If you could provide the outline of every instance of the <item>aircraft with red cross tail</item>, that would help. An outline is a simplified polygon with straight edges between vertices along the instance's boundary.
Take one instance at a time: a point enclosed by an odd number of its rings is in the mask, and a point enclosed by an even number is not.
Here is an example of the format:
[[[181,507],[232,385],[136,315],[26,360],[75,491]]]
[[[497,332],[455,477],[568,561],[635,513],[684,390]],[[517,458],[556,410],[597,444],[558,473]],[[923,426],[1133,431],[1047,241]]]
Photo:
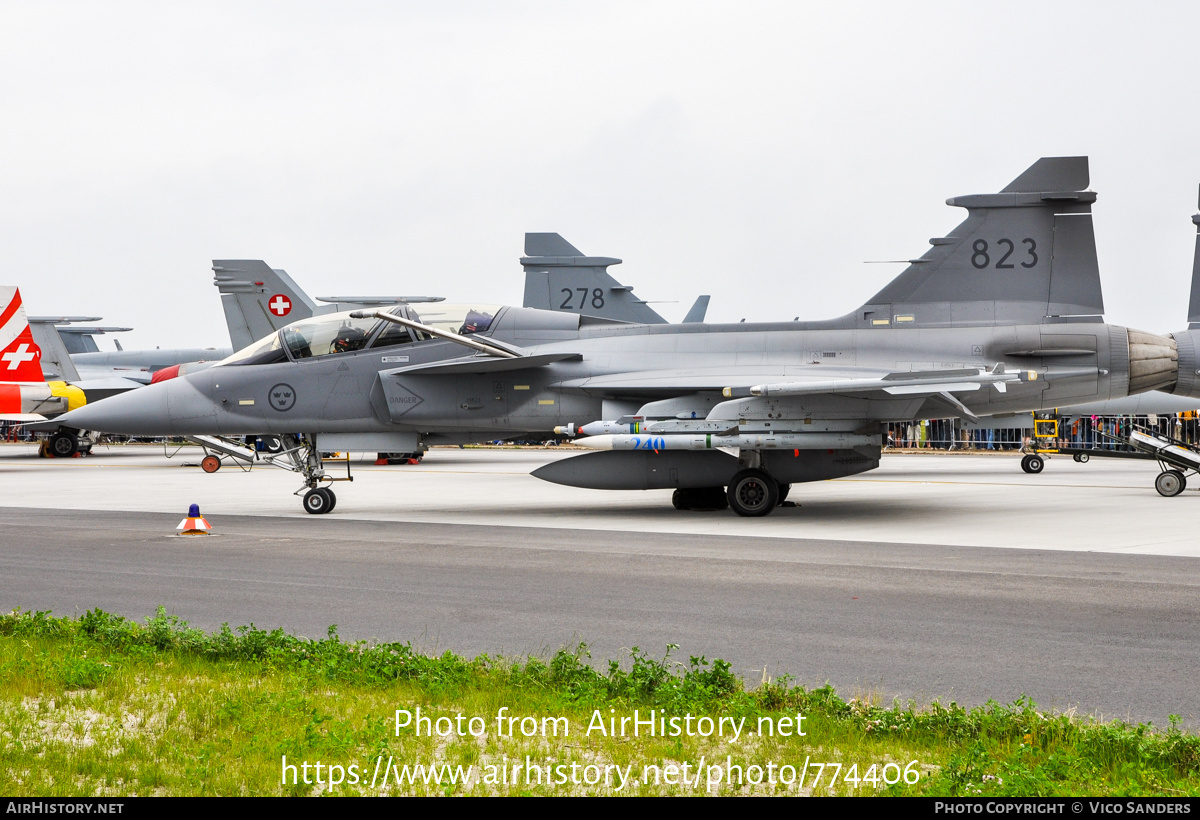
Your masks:
[[[36,421],[82,406],[85,402],[81,391],[63,382],[46,382],[40,363],[41,351],[33,338],[18,289],[11,286],[0,286],[0,362],[0,419],[11,421]]]

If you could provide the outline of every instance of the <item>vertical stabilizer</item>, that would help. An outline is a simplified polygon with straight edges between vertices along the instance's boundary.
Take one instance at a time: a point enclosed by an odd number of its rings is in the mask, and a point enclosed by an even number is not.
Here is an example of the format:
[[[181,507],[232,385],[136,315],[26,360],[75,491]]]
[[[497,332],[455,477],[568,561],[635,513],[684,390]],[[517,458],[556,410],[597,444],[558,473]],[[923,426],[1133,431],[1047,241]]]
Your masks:
[[[523,307],[569,312],[639,324],[661,324],[667,321],[632,293],[632,287],[623,285],[608,274],[607,268],[623,261],[617,258],[585,256],[557,233],[525,233],[525,256],[520,260],[526,274]]]
[[[60,333],[53,322],[48,320],[34,320],[30,325],[32,335],[41,352],[40,364],[46,380],[57,380],[73,382],[80,380],[80,376]]]
[[[1192,217],[1193,222],[1197,227],[1197,234],[1194,255],[1188,317],[1189,329],[1200,329],[1200,212]],[[1198,208],[1200,208],[1200,197],[1198,197]]]
[[[282,270],[272,269],[263,260],[213,260],[214,283],[220,291],[230,337],[234,351],[239,350],[292,322],[308,318],[318,312],[316,303]]]
[[[946,236],[930,239],[931,248],[859,310],[855,318],[857,326],[915,326],[998,325],[1102,321],[1103,303],[1091,212],[1096,194],[1086,190],[1089,182],[1087,157],[1042,158],[998,193],[948,198],[948,205],[966,208],[969,216]]]
[[[686,324],[693,323],[703,323],[705,318],[710,299],[710,295],[702,295],[697,297],[695,302],[684,318],[682,323]]]
[[[0,383],[43,383],[45,379],[40,365],[41,351],[33,338],[23,306],[19,291],[16,287],[0,286]]]

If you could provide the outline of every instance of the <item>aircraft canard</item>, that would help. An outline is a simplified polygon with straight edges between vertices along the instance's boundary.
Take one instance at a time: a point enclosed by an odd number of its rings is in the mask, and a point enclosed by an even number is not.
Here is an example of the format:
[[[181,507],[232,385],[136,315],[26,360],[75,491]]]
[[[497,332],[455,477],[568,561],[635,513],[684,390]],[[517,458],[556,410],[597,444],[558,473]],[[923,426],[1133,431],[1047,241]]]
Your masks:
[[[303,476],[307,512],[326,513],[336,503],[319,455],[347,437],[380,443],[379,450],[414,450],[423,445],[550,435],[558,427],[615,429],[620,423],[635,423],[638,432],[602,434],[594,452],[557,461],[534,472],[536,477],[573,486],[608,489],[676,489],[676,507],[730,505],[740,515],[767,515],[794,483],[856,474],[879,466],[883,422],[926,417],[973,417],[1047,409],[1160,389],[1200,396],[1183,374],[1187,341],[1106,324],[1094,241],[1087,157],[1042,158],[998,193],[951,198],[948,204],[967,209],[967,216],[859,309],[830,321],[725,324],[625,324],[568,312],[473,304],[376,306],[295,321],[211,368],[75,411],[67,419],[90,430],[163,435],[275,433],[287,440],[293,468]]]

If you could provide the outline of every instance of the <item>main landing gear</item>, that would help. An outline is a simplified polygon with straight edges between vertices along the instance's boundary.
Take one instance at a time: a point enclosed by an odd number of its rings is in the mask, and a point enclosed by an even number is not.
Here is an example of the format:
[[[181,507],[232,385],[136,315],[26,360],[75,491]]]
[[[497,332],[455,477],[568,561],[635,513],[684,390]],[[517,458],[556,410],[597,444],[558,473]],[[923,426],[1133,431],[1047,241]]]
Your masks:
[[[752,517],[766,516],[775,508],[781,499],[781,485],[764,471],[757,469],[740,470],[732,477],[726,491],[729,505],[739,516]]]
[[[49,438],[47,448],[50,454],[57,458],[69,458],[74,456],[79,450],[79,440],[73,433],[61,430]]]
[[[720,511],[731,507],[738,515],[755,517],[766,515],[785,500],[792,485],[779,483],[762,470],[751,469],[742,471],[733,477],[728,488],[719,487],[683,489],[675,489],[672,498],[672,504],[676,510],[706,511]]]
[[[688,489],[675,489],[672,498],[672,503],[675,509],[680,510],[707,511],[717,511],[726,509],[729,505],[724,487],[719,487]]]
[[[780,482],[763,468],[761,451],[743,450],[738,457],[739,470],[729,479],[726,487],[690,488],[681,488],[674,491],[672,502],[675,509],[705,511],[722,510],[729,506],[737,515],[745,517],[761,517],[769,514],[787,498],[791,488],[791,484]]]

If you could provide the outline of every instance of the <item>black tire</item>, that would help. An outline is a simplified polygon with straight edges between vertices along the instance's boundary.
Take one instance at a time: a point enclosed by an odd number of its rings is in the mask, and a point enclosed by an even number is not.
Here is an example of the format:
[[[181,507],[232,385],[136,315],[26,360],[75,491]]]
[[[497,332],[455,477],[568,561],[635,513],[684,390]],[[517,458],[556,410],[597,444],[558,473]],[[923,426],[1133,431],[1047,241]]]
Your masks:
[[[60,431],[56,433],[49,439],[48,448],[51,454],[57,458],[69,458],[74,456],[78,452],[79,446],[78,438],[72,433]]]
[[[781,483],[778,485],[779,489],[778,499],[777,503],[782,503],[787,498],[791,488],[791,484]]]
[[[1073,460],[1077,463],[1082,463],[1083,459],[1081,454],[1076,453],[1072,456]]]
[[[329,500],[329,506],[328,511],[332,512],[338,502],[335,494],[331,488],[322,488],[322,490],[327,496]]]
[[[758,517],[768,515],[778,504],[779,484],[766,473],[760,470],[749,469],[738,472],[731,480],[727,490],[728,505],[739,515],[745,517]]]
[[[703,504],[703,509],[708,510],[721,511],[727,509],[729,504],[724,487],[714,487],[705,489],[698,491],[702,494]]]
[[[674,495],[672,500],[677,509],[700,511],[718,511],[726,509],[728,505],[725,487],[713,487],[676,490],[678,501]]]
[[[1160,473],[1155,480],[1155,488],[1163,497],[1173,497],[1178,495],[1183,492],[1186,487],[1186,479],[1183,473],[1177,470],[1168,470]]]
[[[219,457],[214,455],[207,455],[202,460],[200,464],[202,470],[206,473],[214,473],[218,471],[222,465]]]
[[[307,513],[316,515],[328,513],[332,506],[331,499],[324,488],[316,488],[308,491],[303,498],[303,505],[304,509]]]
[[[1041,472],[1044,468],[1044,461],[1040,455],[1029,454],[1023,457],[1021,463],[1021,467],[1024,472],[1031,474],[1036,474]]]

